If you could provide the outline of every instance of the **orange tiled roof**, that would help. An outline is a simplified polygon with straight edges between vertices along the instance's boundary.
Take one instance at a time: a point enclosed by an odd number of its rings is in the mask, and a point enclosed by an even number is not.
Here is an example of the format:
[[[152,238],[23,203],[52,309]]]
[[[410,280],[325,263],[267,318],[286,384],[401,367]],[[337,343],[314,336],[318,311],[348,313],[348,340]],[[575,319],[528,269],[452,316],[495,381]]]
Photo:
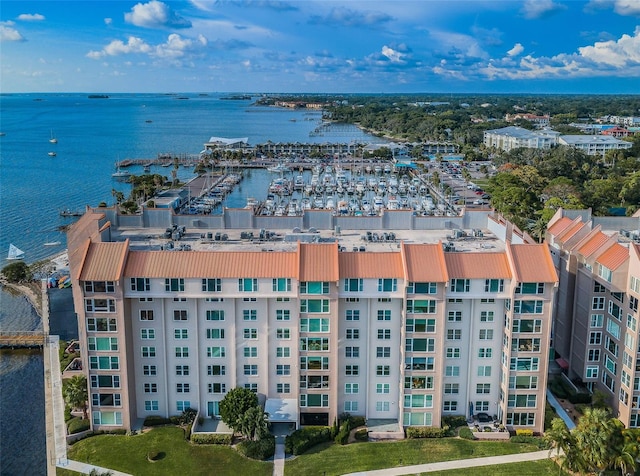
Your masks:
[[[405,256],[405,261],[407,270],[407,280],[411,282],[446,282],[449,280],[444,252],[441,243],[433,244],[403,244],[402,249]]]
[[[617,243],[615,243],[600,255],[596,260],[596,261],[610,270],[615,270],[625,262],[629,257],[629,250],[625,247]]]
[[[519,282],[552,282],[554,283],[558,281],[557,273],[547,246],[543,244],[507,244],[508,251],[512,259],[515,279]]]
[[[180,252],[172,251],[130,251],[125,270],[125,277],[203,278],[207,277],[234,278],[297,277],[297,256],[295,252],[263,252],[241,251],[233,252],[199,251]]]
[[[338,248],[335,243],[323,244],[306,244],[300,243],[298,248],[300,257],[299,268],[299,281],[339,281],[338,253]]]
[[[572,237],[586,225],[580,221],[579,222],[573,223],[561,231],[554,237],[556,241],[566,242]]]
[[[556,236],[562,231],[568,227],[574,221],[567,217],[562,217],[548,228],[548,232],[553,235]]]
[[[401,253],[397,252],[380,252],[372,253],[350,252],[341,252],[338,254],[340,278],[404,278],[404,272]]]
[[[107,242],[91,243],[88,248],[79,277],[83,281],[117,281],[121,278],[129,244],[128,240],[124,242]]]
[[[580,248],[576,251],[585,257],[589,257],[590,256],[609,240],[608,236],[601,232],[598,232],[580,246]]]
[[[449,278],[463,278],[474,279],[485,278],[489,279],[494,278],[511,278],[511,273],[506,253],[502,252],[475,252],[471,253],[459,252],[448,252],[444,254],[448,272]]]

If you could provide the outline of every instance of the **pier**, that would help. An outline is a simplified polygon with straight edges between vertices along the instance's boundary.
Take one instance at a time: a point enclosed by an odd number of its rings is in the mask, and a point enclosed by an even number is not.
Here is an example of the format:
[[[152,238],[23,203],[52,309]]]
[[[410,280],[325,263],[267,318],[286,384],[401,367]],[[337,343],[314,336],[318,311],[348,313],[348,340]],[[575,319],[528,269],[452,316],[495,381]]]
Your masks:
[[[0,348],[9,348],[13,349],[24,348],[43,348],[45,341],[45,333],[42,331],[18,331],[14,332],[6,331],[2,331],[0,334]]]

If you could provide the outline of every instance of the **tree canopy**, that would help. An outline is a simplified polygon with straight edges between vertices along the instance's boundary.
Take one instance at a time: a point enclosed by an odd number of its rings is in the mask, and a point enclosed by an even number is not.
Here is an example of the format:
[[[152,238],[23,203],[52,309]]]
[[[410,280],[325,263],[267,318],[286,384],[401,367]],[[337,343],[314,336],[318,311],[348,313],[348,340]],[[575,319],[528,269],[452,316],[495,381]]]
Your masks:
[[[257,395],[249,390],[241,387],[237,387],[229,391],[220,403],[220,415],[222,419],[232,430],[242,432],[243,418],[248,411],[253,408],[259,407]]]

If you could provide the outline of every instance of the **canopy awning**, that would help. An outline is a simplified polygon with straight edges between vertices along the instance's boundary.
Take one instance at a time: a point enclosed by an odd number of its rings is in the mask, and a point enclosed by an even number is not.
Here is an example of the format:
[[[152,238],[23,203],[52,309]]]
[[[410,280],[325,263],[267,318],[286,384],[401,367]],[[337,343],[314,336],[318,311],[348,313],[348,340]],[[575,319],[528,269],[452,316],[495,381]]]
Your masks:
[[[268,412],[270,422],[291,422],[298,423],[298,403],[297,399],[267,399],[265,403],[265,412]]]
[[[557,364],[563,369],[565,369],[565,370],[569,368],[569,364],[565,359],[561,358],[556,358],[558,359],[555,359]]]

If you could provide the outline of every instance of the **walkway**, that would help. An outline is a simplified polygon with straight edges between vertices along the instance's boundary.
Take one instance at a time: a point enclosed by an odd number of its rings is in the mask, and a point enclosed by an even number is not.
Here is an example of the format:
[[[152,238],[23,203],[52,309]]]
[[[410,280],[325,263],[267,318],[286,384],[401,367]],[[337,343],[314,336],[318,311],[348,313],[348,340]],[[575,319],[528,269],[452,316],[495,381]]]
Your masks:
[[[451,470],[456,470],[473,467],[479,467],[503,464],[542,460],[549,458],[550,454],[549,450],[535,452],[515,454],[458,460],[443,462],[406,466],[376,470],[351,473],[342,476],[389,476],[412,475],[422,473]]]
[[[284,442],[278,442],[276,438],[275,452],[274,457],[273,476],[284,476],[285,456],[285,447]]]
[[[566,411],[551,392],[548,388],[546,393],[549,404],[553,406],[556,411],[558,415],[566,424],[568,429],[571,430],[575,428],[576,426],[572,418],[568,415]]]
[[[89,464],[71,460],[67,460],[65,464],[58,464],[58,467],[77,472],[83,474],[90,474],[94,470],[98,472],[98,474],[109,474],[109,476],[133,476],[126,473],[120,472],[112,469],[106,468],[101,467]]]

